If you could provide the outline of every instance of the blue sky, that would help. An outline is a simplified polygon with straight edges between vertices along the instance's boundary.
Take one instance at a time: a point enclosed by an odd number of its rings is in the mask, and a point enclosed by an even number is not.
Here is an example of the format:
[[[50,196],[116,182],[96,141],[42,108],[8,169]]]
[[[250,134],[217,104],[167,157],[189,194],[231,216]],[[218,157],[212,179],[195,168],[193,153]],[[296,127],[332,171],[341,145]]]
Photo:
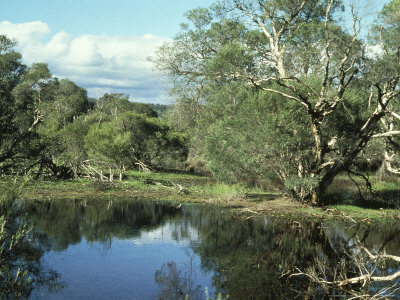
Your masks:
[[[2,8],[0,12],[0,21],[6,20],[15,23],[22,23],[32,21],[41,21],[47,23],[53,32],[64,31],[74,35],[84,34],[101,35],[121,35],[125,36],[151,34],[166,37],[173,37],[175,33],[179,30],[179,24],[185,21],[184,14],[187,10],[198,7],[207,7],[215,1],[209,0],[199,0],[193,1],[179,0],[62,0],[0,0],[2,4]]]
[[[119,92],[129,94],[132,101],[152,103],[168,103],[169,99],[160,79],[146,58],[152,55],[156,47],[169,40],[178,32],[180,23],[185,22],[184,13],[190,9],[200,7],[208,7],[215,0],[197,0],[193,1],[179,0],[0,0],[0,34],[5,34],[18,40],[19,44],[17,50],[21,52],[25,63],[29,65],[34,62],[46,62],[54,75],[60,78],[68,78],[87,89],[90,97],[101,97],[104,93]],[[389,0],[363,0],[358,2],[368,3],[369,18]]]
[[[168,103],[169,99],[159,78],[146,58],[152,54],[156,47],[169,40],[178,32],[180,23],[185,22],[184,13],[192,8],[209,6],[214,0],[198,0],[194,1],[178,0],[64,0],[0,0],[0,32],[18,40],[17,50],[21,52],[25,63],[29,65],[35,62],[47,62],[52,74],[60,78],[68,78],[87,89],[90,97],[100,97],[106,92],[121,92],[129,95],[132,101],[152,103]]]

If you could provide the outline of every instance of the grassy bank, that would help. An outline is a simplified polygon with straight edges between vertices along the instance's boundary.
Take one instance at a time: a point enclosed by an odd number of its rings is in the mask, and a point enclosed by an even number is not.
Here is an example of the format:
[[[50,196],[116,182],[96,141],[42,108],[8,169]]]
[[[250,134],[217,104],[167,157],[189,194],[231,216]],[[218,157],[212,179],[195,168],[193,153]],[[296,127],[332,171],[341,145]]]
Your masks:
[[[278,192],[266,192],[259,189],[251,189],[238,185],[230,185],[219,182],[211,178],[189,174],[167,173],[143,173],[130,170],[122,182],[116,181],[114,183],[96,182],[86,179],[58,181],[54,180],[29,180],[22,189],[21,199],[28,200],[52,201],[57,200],[130,200],[141,199],[171,201],[177,203],[197,203],[231,208],[233,213],[246,217],[255,215],[270,214],[281,216],[290,216],[296,218],[310,218],[314,219],[335,218],[342,218],[356,221],[361,220],[367,221],[383,219],[400,219],[400,210],[383,207],[373,209],[360,206],[356,199],[358,191],[357,186],[346,177],[339,177],[333,184],[330,193],[332,204],[326,207],[318,208],[299,203],[290,199],[283,197]],[[400,191],[398,182],[391,180],[378,182],[379,178],[374,178],[376,185],[380,191],[387,194],[390,192],[396,195]],[[2,179],[0,183],[0,192],[5,186],[7,179]],[[359,185],[364,184],[359,179]]]

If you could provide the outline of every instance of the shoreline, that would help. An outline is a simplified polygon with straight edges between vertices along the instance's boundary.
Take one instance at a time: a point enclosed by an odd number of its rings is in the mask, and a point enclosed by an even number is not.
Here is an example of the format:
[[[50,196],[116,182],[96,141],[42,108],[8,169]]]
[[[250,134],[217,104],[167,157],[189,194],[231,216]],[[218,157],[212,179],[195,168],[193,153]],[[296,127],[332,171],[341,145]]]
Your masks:
[[[400,221],[400,209],[372,209],[351,205],[331,205],[323,207],[315,207],[300,203],[276,193],[270,193],[261,191],[247,190],[242,189],[236,185],[225,185],[207,177],[192,175],[151,173],[153,174],[141,174],[129,177],[121,182],[117,181],[112,184],[104,182],[94,182],[88,179],[66,180],[50,180],[28,181],[21,190],[20,197],[23,201],[58,201],[62,200],[69,201],[83,201],[87,200],[106,201],[112,200],[125,201],[145,200],[156,201],[162,201],[181,204],[194,203],[202,205],[210,205],[229,209],[233,215],[245,218],[264,215],[277,216],[298,220],[321,221],[332,218],[350,221],[354,223],[363,222]],[[4,188],[6,180],[0,181],[0,189]]]

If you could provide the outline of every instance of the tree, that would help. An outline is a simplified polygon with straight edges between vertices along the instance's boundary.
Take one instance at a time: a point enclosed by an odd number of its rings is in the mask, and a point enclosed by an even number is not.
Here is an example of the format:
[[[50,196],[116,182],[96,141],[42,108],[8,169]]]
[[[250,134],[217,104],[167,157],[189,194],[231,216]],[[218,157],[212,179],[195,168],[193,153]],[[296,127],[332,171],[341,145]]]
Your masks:
[[[265,181],[265,177],[283,190],[289,190],[294,183],[289,180],[295,180],[292,174],[297,174],[296,161],[302,159],[304,167],[312,157],[309,149],[312,145],[312,138],[308,131],[308,121],[301,112],[301,108],[298,104],[282,101],[283,99],[264,92],[258,92],[254,93],[245,86],[235,83],[222,88],[213,90],[213,97],[219,98],[216,105],[208,105],[208,113],[219,113],[212,125],[203,130],[204,156],[207,162],[207,167],[216,177],[225,181],[247,183],[252,185],[269,186]],[[236,99],[239,103],[232,105],[221,100],[224,99]],[[303,181],[303,185],[312,183]]]
[[[79,174],[78,174],[85,162],[88,158],[87,151],[85,151],[85,146],[84,139],[87,134],[89,129],[90,123],[86,121],[84,116],[76,119],[73,122],[69,123],[61,130],[60,135],[60,142],[62,151],[61,151],[56,155],[64,165],[68,166],[72,169],[73,175],[75,179],[79,178]]]
[[[375,81],[385,78],[386,80],[398,72],[400,38],[398,34],[400,31],[400,18],[399,14],[400,6],[400,1],[391,1],[383,7],[382,11],[378,14],[378,19],[372,29],[371,36],[371,41],[380,46],[380,49],[383,53],[382,58],[371,74]],[[372,137],[383,140],[383,145],[384,151],[382,154],[384,162],[382,168],[386,171],[399,175],[400,173],[399,159],[400,141],[398,137],[400,132],[395,129],[399,127],[400,116],[396,112],[396,108],[399,104],[398,99],[394,99],[387,107],[388,112],[381,120],[381,133],[377,133]]]
[[[61,79],[56,87],[55,98],[51,105],[51,110],[49,113],[48,119],[51,118],[57,123],[59,128],[63,128],[69,123],[73,122],[76,118],[83,114],[87,113],[89,106],[89,104],[86,90],[78,86],[73,82],[67,79]]]
[[[75,164],[63,160],[65,157],[64,152],[68,146],[64,143],[65,138],[70,139],[70,136],[63,137],[64,130],[67,126],[81,115],[87,112],[89,105],[86,91],[67,79],[63,79],[59,80],[51,75],[47,65],[43,63],[35,63],[29,68],[27,73],[22,77],[23,81],[17,85],[13,92],[15,98],[17,103],[26,103],[26,107],[24,117],[19,119],[20,124],[26,124],[25,127],[35,135],[35,139],[30,143],[36,147],[36,154],[31,156],[31,163],[39,165],[38,175],[41,175],[46,169],[51,171],[52,175],[58,178],[64,178],[72,176],[72,173],[77,176]]]
[[[341,13],[346,11],[341,1],[331,0],[262,1],[242,0],[227,1],[208,10],[202,9],[190,11],[187,16],[192,25],[184,25],[181,32],[172,43],[161,46],[153,60],[159,69],[174,80],[174,92],[183,104],[194,103],[191,107],[204,107],[203,111],[207,111],[210,101],[219,101],[223,98],[212,96],[216,90],[230,84],[241,84],[256,93],[262,92],[271,95],[259,100],[271,102],[271,98],[288,103],[282,106],[299,107],[285,120],[293,119],[295,113],[299,115],[297,124],[302,127],[302,136],[313,143],[302,143],[294,150],[290,173],[281,178],[287,192],[301,201],[322,205],[328,187],[339,173],[350,170],[358,157],[374,136],[391,134],[391,130],[379,133],[381,119],[391,111],[391,104],[399,95],[399,52],[395,50],[397,44],[386,32],[380,31],[395,46],[387,47],[382,55],[372,58],[366,56],[366,45],[359,38],[361,19],[355,15],[352,5],[349,10],[352,20],[352,29],[348,32],[339,25],[338,20]],[[238,95],[231,98],[233,105],[246,99]],[[377,76],[383,72],[386,76]]]
[[[114,93],[110,94],[106,93],[100,98],[99,98],[95,105],[95,111],[99,116],[99,122],[110,117],[117,118],[121,114],[127,111],[132,111],[136,113],[145,115],[148,117],[158,117],[157,113],[153,110],[149,104],[142,103],[138,103],[129,101],[129,95],[125,95],[121,93]]]
[[[76,179],[78,175],[77,164],[86,156],[83,150],[83,140],[84,136],[88,131],[81,120],[75,124],[79,117],[86,114],[88,110],[88,100],[86,90],[78,86],[68,79],[61,79],[59,82],[57,79],[51,89],[52,97],[42,105],[42,120],[38,126],[37,130],[43,150],[41,154],[42,166],[44,165],[51,169],[54,174],[59,177],[69,177],[72,173]],[[81,151],[75,148],[81,145]]]
[[[0,169],[3,171],[10,168],[12,164],[19,158],[25,147],[24,143],[30,139],[30,133],[26,130],[20,127],[19,118],[24,111],[25,107],[25,103],[17,103],[14,98],[12,92],[15,87],[20,83],[22,74],[24,74],[26,68],[21,59],[21,54],[13,50],[17,42],[8,39],[5,35],[0,35]]]
[[[130,145],[131,136],[130,132],[122,130],[114,125],[113,122],[105,122],[101,124],[93,124],[90,128],[87,135],[85,137],[85,147],[90,160],[101,169],[99,173],[102,180],[103,173],[103,169],[108,168],[110,172],[108,181],[113,182],[113,169],[117,168],[120,175],[120,181],[122,178],[122,172],[127,161],[129,162],[131,154],[131,143]]]
[[[142,114],[138,114],[132,111],[128,111],[118,115],[117,117],[101,123],[93,123],[84,139],[85,141],[85,148],[88,154],[89,161],[92,165],[97,167],[96,173],[102,177],[102,170],[107,169],[110,171],[110,181],[113,179],[112,175],[114,168],[118,171],[120,180],[122,179],[123,171],[127,168],[138,168],[159,167],[164,165],[166,161],[170,158],[177,160],[184,160],[186,156],[184,137],[175,132],[171,131],[167,125],[160,119],[147,117]]]
[[[54,85],[57,84],[58,79],[53,78],[46,63],[34,63],[22,77],[23,81],[16,88],[14,92],[17,99],[19,95],[23,98],[18,100],[23,101],[29,101],[31,104],[32,123],[29,129],[31,131],[41,122],[49,102],[51,102],[54,98]]]

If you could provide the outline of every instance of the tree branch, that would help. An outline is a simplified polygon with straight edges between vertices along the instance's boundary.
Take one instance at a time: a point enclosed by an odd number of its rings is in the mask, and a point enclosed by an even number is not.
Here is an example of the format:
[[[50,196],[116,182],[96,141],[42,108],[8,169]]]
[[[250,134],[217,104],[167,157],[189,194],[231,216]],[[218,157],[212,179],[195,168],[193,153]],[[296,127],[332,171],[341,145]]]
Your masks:
[[[373,135],[372,134],[372,138],[387,137],[392,137],[398,135],[400,135],[400,130],[394,130],[386,132]]]

